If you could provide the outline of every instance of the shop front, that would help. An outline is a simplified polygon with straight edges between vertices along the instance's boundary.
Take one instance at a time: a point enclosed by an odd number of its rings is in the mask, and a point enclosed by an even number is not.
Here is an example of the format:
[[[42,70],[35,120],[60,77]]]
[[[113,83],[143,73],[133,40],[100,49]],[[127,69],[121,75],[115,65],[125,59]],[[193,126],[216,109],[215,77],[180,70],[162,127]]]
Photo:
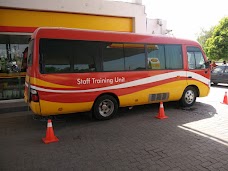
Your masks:
[[[28,40],[30,36],[31,35],[25,35],[5,34],[0,34],[0,100],[4,100],[13,99],[23,98],[24,84],[25,81],[26,69],[25,70],[26,65],[24,57],[26,54],[26,49],[28,44]]]

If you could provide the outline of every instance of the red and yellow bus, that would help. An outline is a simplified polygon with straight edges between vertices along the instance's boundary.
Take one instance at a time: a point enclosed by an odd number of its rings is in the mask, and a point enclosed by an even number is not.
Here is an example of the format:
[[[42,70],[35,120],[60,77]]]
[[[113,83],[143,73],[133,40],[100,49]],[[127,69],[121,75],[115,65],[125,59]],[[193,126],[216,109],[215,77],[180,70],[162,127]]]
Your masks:
[[[46,116],[51,115],[63,114],[92,111],[95,118],[102,120],[109,119],[115,115],[119,107],[128,107],[138,105],[171,101],[180,101],[181,105],[186,106],[192,106],[195,102],[197,97],[203,97],[208,95],[210,88],[210,71],[207,59],[201,47],[197,42],[165,36],[151,35],[145,35],[130,33],[76,29],[62,28],[38,28],[32,35],[28,51],[28,64],[25,87],[25,100],[35,114]]]

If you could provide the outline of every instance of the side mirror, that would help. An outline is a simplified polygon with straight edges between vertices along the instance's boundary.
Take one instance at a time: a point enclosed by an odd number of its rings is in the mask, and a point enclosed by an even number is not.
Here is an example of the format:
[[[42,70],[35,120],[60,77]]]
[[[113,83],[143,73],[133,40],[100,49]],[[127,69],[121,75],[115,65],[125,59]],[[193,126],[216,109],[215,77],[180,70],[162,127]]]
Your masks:
[[[206,63],[205,61],[205,66],[206,68],[210,68],[210,62],[208,60]]]

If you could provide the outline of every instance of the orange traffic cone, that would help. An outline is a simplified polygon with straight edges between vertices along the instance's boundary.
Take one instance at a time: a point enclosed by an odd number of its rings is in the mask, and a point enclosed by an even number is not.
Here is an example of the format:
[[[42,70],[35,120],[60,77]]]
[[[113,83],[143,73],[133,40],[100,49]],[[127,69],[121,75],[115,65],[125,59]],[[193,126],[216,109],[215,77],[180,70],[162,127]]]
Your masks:
[[[168,118],[165,114],[164,109],[163,102],[160,102],[159,112],[157,116],[155,117],[159,119],[164,119]]]
[[[46,136],[45,138],[42,138],[43,142],[46,144],[59,141],[59,139],[54,135],[53,126],[52,128],[52,123],[51,119],[48,119],[47,127]]]
[[[226,91],[224,97],[222,104],[223,103],[224,104],[228,104],[227,93]]]

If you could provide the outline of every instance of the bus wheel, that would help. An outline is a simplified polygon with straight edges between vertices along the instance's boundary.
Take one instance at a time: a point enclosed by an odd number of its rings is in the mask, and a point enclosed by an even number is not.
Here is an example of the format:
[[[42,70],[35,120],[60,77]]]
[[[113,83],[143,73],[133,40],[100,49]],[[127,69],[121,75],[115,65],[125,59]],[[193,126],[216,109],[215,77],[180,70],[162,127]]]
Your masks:
[[[195,103],[196,99],[196,91],[194,87],[190,86],[185,89],[181,98],[180,101],[181,106],[185,107],[189,107],[193,105]]]
[[[109,95],[104,95],[100,97],[95,101],[93,108],[93,113],[96,119],[101,120],[106,120],[111,118],[117,113],[118,109],[118,105],[117,100],[113,97]]]

